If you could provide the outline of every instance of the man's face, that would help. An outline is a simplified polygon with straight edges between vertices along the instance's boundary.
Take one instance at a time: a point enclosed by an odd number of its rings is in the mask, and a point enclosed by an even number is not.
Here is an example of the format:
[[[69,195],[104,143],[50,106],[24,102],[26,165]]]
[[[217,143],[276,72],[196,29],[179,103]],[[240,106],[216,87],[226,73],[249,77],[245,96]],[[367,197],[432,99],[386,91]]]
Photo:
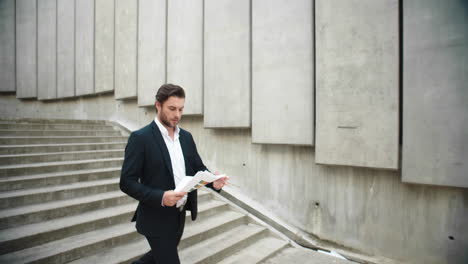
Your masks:
[[[166,128],[175,128],[181,119],[184,107],[185,99],[174,96],[170,96],[162,105],[157,100],[156,102],[157,114],[158,118],[161,122]]]

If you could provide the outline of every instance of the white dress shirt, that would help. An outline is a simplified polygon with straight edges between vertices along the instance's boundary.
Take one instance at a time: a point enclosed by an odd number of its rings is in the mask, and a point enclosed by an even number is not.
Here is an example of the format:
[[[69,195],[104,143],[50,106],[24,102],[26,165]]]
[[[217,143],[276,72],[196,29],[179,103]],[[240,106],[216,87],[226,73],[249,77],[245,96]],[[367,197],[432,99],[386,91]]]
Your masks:
[[[156,116],[155,121],[162,135],[169,153],[173,172],[174,176],[174,181],[176,186],[186,175],[185,167],[185,163],[183,154],[179,139],[180,128],[177,125],[174,134],[174,139],[171,138],[167,129],[161,123]],[[187,195],[186,195],[177,202],[177,208],[185,204],[187,199]],[[163,207],[164,205],[162,200]]]

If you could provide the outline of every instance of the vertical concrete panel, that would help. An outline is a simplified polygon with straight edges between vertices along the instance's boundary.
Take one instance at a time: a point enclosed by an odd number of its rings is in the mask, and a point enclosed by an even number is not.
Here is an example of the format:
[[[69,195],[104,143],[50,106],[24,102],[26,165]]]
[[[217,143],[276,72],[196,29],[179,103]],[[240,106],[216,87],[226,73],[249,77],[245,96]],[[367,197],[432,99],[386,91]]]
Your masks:
[[[168,1],[167,52],[167,82],[181,85],[186,90],[186,101],[184,110],[184,114],[203,114],[203,0],[175,0],[173,1]]]
[[[0,63],[1,67],[0,74],[0,92],[16,91],[15,62],[15,0],[0,0]]]
[[[156,92],[160,85],[165,83],[166,73],[166,1],[162,0],[139,0],[139,6],[138,29],[138,105],[143,106],[154,105]]]
[[[464,1],[451,0],[442,2],[434,0],[415,0],[403,2],[403,109],[403,134],[402,177],[405,182],[464,187],[468,187],[468,73],[468,3]]]
[[[316,24],[316,112],[316,163],[331,164],[396,169],[398,168],[399,98],[398,0],[336,0],[332,1],[317,1],[315,6]]]
[[[67,97],[71,97],[75,95],[75,0],[61,0],[57,2],[57,98]]]
[[[94,0],[77,0],[76,3],[76,95],[86,95],[94,93]]]
[[[253,2],[252,11],[252,129],[252,139],[254,143],[292,144],[313,145],[313,125],[314,107],[313,94],[314,90],[313,39],[313,0],[288,1],[284,0],[258,0]]]
[[[115,4],[114,0],[96,0],[95,5],[95,80],[95,92],[98,93],[112,91],[114,90],[114,14]]]
[[[137,95],[137,21],[138,1],[132,0],[117,0],[115,3],[115,74],[114,78],[115,86],[115,95],[116,99],[122,99],[136,97]]]
[[[17,95],[18,98],[32,98],[37,97],[37,18],[37,0],[17,0],[16,3],[16,73]]]
[[[251,127],[251,98],[250,77],[251,71],[250,48],[250,0],[206,0],[204,14],[204,81],[204,127]]]
[[[57,11],[56,0],[38,0],[38,32],[38,45],[37,50],[38,52],[37,57],[38,67],[37,71],[38,75],[37,79],[38,83],[38,99],[53,99],[57,97],[56,80],[56,50],[57,34],[56,15]]]

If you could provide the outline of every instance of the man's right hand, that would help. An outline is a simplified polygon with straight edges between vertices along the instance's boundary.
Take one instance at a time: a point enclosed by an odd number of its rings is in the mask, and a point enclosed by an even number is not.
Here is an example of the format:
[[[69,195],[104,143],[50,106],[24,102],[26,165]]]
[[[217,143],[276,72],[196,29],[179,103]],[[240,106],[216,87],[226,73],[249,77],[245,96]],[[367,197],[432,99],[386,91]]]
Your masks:
[[[165,191],[163,195],[163,205],[166,206],[174,206],[177,202],[179,200],[182,198],[183,198],[186,193],[187,192],[176,192],[172,190],[168,191]]]

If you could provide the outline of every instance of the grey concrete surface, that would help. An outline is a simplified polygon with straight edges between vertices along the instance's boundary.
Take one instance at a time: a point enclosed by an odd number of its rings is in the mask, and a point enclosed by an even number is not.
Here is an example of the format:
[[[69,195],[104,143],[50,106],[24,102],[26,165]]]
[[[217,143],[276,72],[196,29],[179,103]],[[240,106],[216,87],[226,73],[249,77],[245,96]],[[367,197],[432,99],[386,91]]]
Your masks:
[[[203,160],[211,170],[217,170],[230,175],[232,184],[240,187],[243,194],[260,203],[284,221],[320,239],[330,241],[336,245],[344,245],[357,251],[376,256],[382,256],[403,262],[416,263],[464,263],[468,258],[466,250],[468,246],[468,230],[462,223],[468,216],[466,201],[468,189],[402,184],[399,172],[377,169],[315,165],[315,154],[312,148],[303,146],[292,146],[251,144],[251,132],[244,130],[216,130],[204,129],[202,119],[198,117],[183,117],[182,127],[192,132]]]
[[[344,247],[371,255],[389,257],[401,262],[418,263],[467,263],[468,231],[464,221],[468,218],[467,203],[467,189],[442,186],[429,186],[401,183],[401,171],[315,164],[316,153],[313,147],[303,146],[252,144],[253,138],[249,129],[205,129],[203,117],[185,116],[180,125],[192,132],[203,160],[210,169],[224,172],[231,175],[231,183],[242,187],[242,193],[263,205],[276,216],[312,237],[329,241],[337,247]],[[423,43],[413,55],[420,57],[426,71],[430,73],[432,68],[439,71],[426,78],[441,77],[432,81],[441,89],[434,90],[414,103],[439,110],[433,117],[440,117],[450,124],[446,130],[437,130],[439,120],[427,119],[435,125],[427,126],[420,138],[431,135],[431,145],[450,138],[452,146],[464,146],[464,119],[443,116],[454,109],[467,110],[458,104],[467,101],[461,87],[455,92],[445,86],[461,80],[464,64],[448,63],[446,57],[464,59],[464,43],[459,31],[464,28],[466,17],[458,15],[466,9],[464,5],[453,8],[454,2],[444,2],[442,7],[426,10],[429,4],[420,9],[418,14],[405,21],[410,23],[414,19],[431,26],[438,37],[437,42]],[[89,119],[114,120],[133,130],[148,124],[154,117],[154,109],[150,107],[138,107],[137,99],[116,101],[112,94],[49,101],[19,100],[12,94],[1,94],[0,99],[0,117],[34,118]],[[285,45],[297,42],[310,47],[303,34],[294,39],[294,32],[305,32],[305,21],[314,20],[304,6],[312,3],[293,2],[303,8],[296,7],[291,3],[280,4],[269,1],[261,11],[269,15],[277,27],[262,25],[268,29],[264,41],[279,42],[271,39],[276,28],[286,38]],[[115,144],[104,143],[68,143],[58,144],[55,138],[36,146],[30,144],[6,149],[0,146],[0,153],[12,153],[94,149],[125,147],[124,139]],[[300,103],[287,103],[288,111],[275,111],[283,106],[275,101],[289,102],[293,99],[281,95],[275,97],[275,90],[267,83],[261,83],[265,91],[265,101],[274,105],[268,113],[272,120],[264,125],[270,136],[278,124],[292,128],[280,114],[289,113],[288,117],[295,117],[305,109],[287,112]],[[281,57],[268,64],[261,64],[262,69],[277,68],[305,70],[307,62],[290,66],[288,52],[296,50],[301,60],[307,57],[307,47],[274,46],[266,58]],[[53,256],[49,260],[78,256],[78,251],[106,245],[102,239],[110,243],[120,241],[116,237],[101,238],[98,243],[90,242],[66,254]],[[49,166],[50,170],[67,170],[92,169],[91,163],[53,168]],[[368,33],[357,30],[355,34],[363,36],[355,44],[368,40],[369,35],[375,36],[377,42],[382,36],[381,31]],[[262,78],[281,80],[275,77],[296,76],[285,71],[271,71]],[[301,130],[305,135],[297,135],[287,131],[283,135],[302,140],[313,131],[311,126]],[[306,87],[304,79],[297,86],[295,80],[285,85],[288,93],[294,87]],[[229,115],[230,107],[215,109],[220,118]],[[426,155],[431,156],[440,150],[430,149],[423,153],[416,154],[421,161]],[[283,17],[278,10],[294,10],[294,18]],[[253,24],[260,18],[255,11],[255,6],[263,2],[253,1]],[[423,34],[419,39],[423,41],[433,33],[425,31],[423,26],[418,34]],[[307,118],[291,119],[295,125],[304,125]],[[308,97],[304,94],[314,90],[299,90],[300,100]],[[254,68],[253,83],[262,76]],[[356,80],[368,75],[360,71],[355,74]],[[433,105],[436,94],[441,98],[441,104]],[[410,122],[427,121],[417,115]],[[120,166],[116,163],[102,163],[98,166]],[[450,75],[450,79],[443,75],[442,64]],[[403,127],[403,133],[410,133],[411,125]],[[126,237],[129,233],[115,231],[119,237]],[[444,16],[444,11],[454,9],[451,16]],[[368,25],[378,26],[377,19],[372,19]],[[382,17],[386,17],[395,9],[389,8]],[[76,246],[76,240],[68,240],[70,247]],[[352,8],[360,15],[359,3]],[[344,5],[336,5],[334,12],[338,12]],[[419,176],[403,172],[407,178]],[[260,54],[253,49],[253,60]],[[382,3],[373,1],[368,8]],[[362,64],[370,59],[362,55]],[[303,73],[297,79],[312,75]],[[433,22],[446,21],[446,26]],[[355,99],[354,95],[349,95],[350,103]],[[457,121],[459,126],[452,124],[450,119]],[[343,110],[353,112],[354,108],[350,107]],[[316,2],[317,8],[326,2]],[[335,62],[344,57],[336,55]],[[416,74],[405,76],[423,78]],[[382,52],[392,45],[381,47]],[[259,51],[266,50],[265,46],[260,46]],[[349,54],[349,49],[343,49],[343,53]],[[383,133],[378,130],[374,136],[378,136]],[[385,83],[383,78],[374,82]],[[366,16],[359,15],[360,19],[366,20]],[[136,56],[129,61],[136,63]],[[439,152],[450,159],[450,155]],[[356,67],[352,63],[347,68]],[[386,23],[393,24],[390,18]],[[136,33],[133,42],[136,46]],[[339,25],[353,24],[343,22]],[[253,45],[261,43],[254,40]],[[48,2],[41,0],[40,5]],[[444,52],[435,52],[438,48]],[[381,97],[373,96],[373,100]],[[376,48],[372,46],[363,49]]]
[[[250,0],[207,0],[205,2],[204,19],[204,127],[220,128],[237,127],[251,127],[251,89],[250,80],[251,76],[250,59]]]
[[[266,0],[252,1],[252,139],[253,143],[260,143],[306,145],[314,145],[314,137],[314,68],[313,11],[313,2],[309,0],[302,0],[291,2],[279,0],[272,1]]]
[[[12,165],[0,166],[0,175],[11,168],[0,181],[2,189],[0,193],[0,262],[11,263],[62,263],[75,260],[79,263],[119,263],[137,258],[148,249],[141,244],[133,223],[129,222],[134,213],[137,202],[118,190],[119,175],[121,159],[106,159],[120,162],[120,164],[105,163],[102,154],[107,158],[113,156],[112,150],[89,153],[66,152],[43,154],[30,154],[11,156],[4,156],[0,158],[17,158],[9,160]],[[190,214],[186,215],[186,230],[179,246],[183,262],[191,263],[198,260],[210,263],[215,263],[235,253],[237,257],[248,262],[259,259],[264,259],[284,247],[288,246],[289,242],[258,221],[213,192],[199,190],[199,211],[197,223],[190,221]],[[0,124],[17,124],[42,125],[74,124],[72,120],[64,120],[56,121],[23,119],[19,120],[3,119]],[[96,133],[110,132],[96,125],[104,122],[88,122],[77,120],[75,125],[93,125],[97,128]],[[95,162],[96,168],[68,166]],[[52,162],[48,159],[63,158],[69,162]],[[15,127],[10,127],[1,131],[18,132]],[[84,163],[79,160],[87,155],[89,161]],[[48,172],[53,166],[60,166],[59,169]],[[52,132],[59,133],[64,132],[55,128]],[[28,130],[29,134],[39,132],[36,130]],[[18,174],[20,169],[26,173],[22,176]],[[122,150],[117,150],[113,152],[122,155]],[[252,255],[252,248],[256,248],[255,255]],[[37,145],[40,141],[30,142]],[[211,250],[199,250],[207,247]],[[74,131],[67,129],[67,134]]]
[[[75,63],[76,67],[75,70],[76,76],[75,80],[76,84],[76,95],[88,95],[94,93],[94,54],[95,42],[94,38],[95,32],[94,33],[95,11],[95,0],[81,0],[75,1],[76,11],[76,23],[75,32],[76,36]]]
[[[180,85],[186,90],[186,103],[184,109],[184,113],[189,115],[193,114],[198,115],[203,114],[203,0],[180,0],[178,1],[168,1],[167,27],[167,82]]]
[[[22,176],[11,177],[11,178],[0,179],[1,184],[0,191],[11,191],[23,189],[37,188],[54,185],[64,185],[72,183],[96,180],[120,177],[120,167],[115,167],[113,168],[95,169],[72,171],[44,173]]]
[[[37,97],[37,15],[37,0],[17,0],[16,3],[16,87],[16,96],[19,98],[32,98]]]
[[[248,263],[260,263],[264,260],[279,252],[282,248],[289,246],[287,241],[271,237],[267,237],[261,239],[255,243],[246,247],[239,251],[224,258],[218,262],[219,264]]]
[[[0,73],[0,92],[16,91],[15,64],[15,48],[16,50],[15,41],[15,0],[2,0],[0,3],[0,63],[2,66]]]
[[[342,1],[316,1],[316,52],[317,56],[316,85],[316,162],[323,164],[398,169],[399,141],[399,62],[398,1]]]
[[[13,208],[2,211],[2,216],[0,219],[0,227],[3,229],[15,227],[23,225],[36,223],[62,217],[76,215],[82,212],[86,212],[90,211],[118,205],[126,204],[134,201],[135,200],[120,191],[108,192],[99,194],[56,201],[27,206],[23,206],[18,208]]]
[[[242,187],[242,193],[252,199],[262,203],[265,207],[279,218],[311,235],[364,253],[414,263],[464,263],[468,258],[465,250],[468,246],[468,231],[463,223],[464,219],[468,219],[468,213],[466,209],[466,198],[468,194],[466,189],[432,186],[410,185],[401,182],[401,174],[395,171],[376,169],[317,165],[313,148],[302,146],[270,145],[252,144],[251,132],[244,129],[215,130],[204,128],[203,117],[183,116],[181,126],[192,132],[201,156],[208,168],[229,174],[233,184]],[[0,99],[0,114],[12,117],[83,119],[117,120],[133,130],[146,125],[154,119],[154,110],[137,106],[136,100],[128,101],[115,101],[111,95],[60,101],[53,104],[36,101],[20,101],[11,95],[2,95]],[[72,143],[71,146],[58,146],[54,148],[95,149],[96,145],[83,148]]]
[[[403,65],[403,133],[402,178],[404,182],[463,187],[468,187],[468,87],[468,3],[464,1],[452,1],[442,3],[437,1],[416,1],[404,2],[403,11],[404,16],[403,35],[404,42],[403,51],[404,56]]]
[[[48,162],[32,164],[17,164],[0,166],[0,178],[15,176],[22,176],[27,175],[44,173],[57,172],[69,170],[85,170],[101,168],[106,166],[111,167],[117,167],[122,165],[123,161],[123,157],[119,158],[108,158],[92,160],[63,161],[57,162]]]
[[[75,0],[66,0],[62,1],[57,1],[57,76],[57,94],[57,98],[71,97],[75,95]]]
[[[114,16],[115,0],[99,0],[95,2],[95,92],[98,93],[112,91],[114,90]]]
[[[28,164],[38,162],[50,162],[76,160],[103,159],[101,158],[116,158],[124,156],[124,149],[118,150],[105,150],[101,151],[97,150],[90,151],[68,152],[63,152],[31,154],[9,155],[0,155],[0,165],[19,164]]]
[[[55,0],[42,0],[37,2],[37,32],[38,36],[37,53],[37,71],[38,99],[41,100],[52,99],[57,98],[57,91],[56,82],[57,74],[56,55],[57,47],[56,43],[57,37],[57,30],[56,32],[57,24],[57,6]]]
[[[312,264],[350,264],[355,262],[345,260],[332,256],[331,256],[311,250],[290,248],[284,250],[277,255],[262,263],[269,264],[297,263]]]
[[[165,83],[166,75],[166,1],[160,0],[140,0],[138,6],[138,83],[138,104],[141,106],[153,106],[155,102],[155,98],[156,92],[160,85]]]
[[[115,68],[114,77],[115,99],[122,99],[137,97],[137,33],[138,35],[137,24],[138,2],[133,0],[121,0],[115,2]]]

